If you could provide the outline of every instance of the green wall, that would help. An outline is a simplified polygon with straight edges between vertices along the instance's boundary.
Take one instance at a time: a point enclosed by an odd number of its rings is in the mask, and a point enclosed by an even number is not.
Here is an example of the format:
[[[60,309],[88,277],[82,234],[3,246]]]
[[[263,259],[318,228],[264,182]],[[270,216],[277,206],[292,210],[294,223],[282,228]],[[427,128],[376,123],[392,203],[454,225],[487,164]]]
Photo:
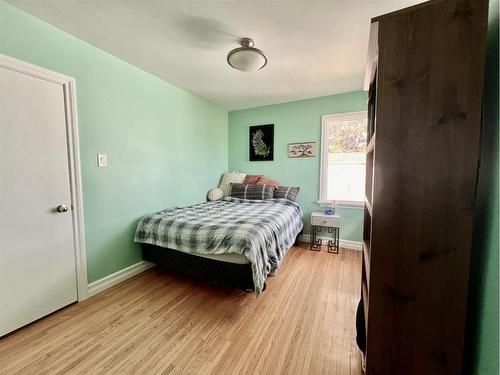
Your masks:
[[[208,189],[217,185],[221,172],[227,170],[227,111],[174,86],[0,1],[0,53],[14,57],[76,78],[84,202],[87,256],[89,283],[142,260],[139,247],[132,242],[137,221],[144,214],[171,206],[203,201]],[[109,157],[109,168],[96,168],[96,153],[107,153]]]
[[[469,295],[469,300],[465,358],[465,372],[480,375],[499,375],[499,369],[499,150],[498,146],[499,126],[499,36],[499,5],[498,0],[490,0],[490,8],[486,65],[484,108],[484,122],[481,163],[477,195],[474,226]]]
[[[289,186],[300,186],[301,190],[297,199],[304,211],[305,219],[305,232],[309,234],[309,217],[311,212],[323,210],[315,203],[319,200],[320,149],[321,123],[321,116],[326,114],[366,110],[367,97],[363,91],[348,93],[299,101],[229,112],[229,170],[236,170],[249,174],[263,174],[271,178],[277,179],[281,184]],[[274,161],[261,161],[249,162],[248,126],[274,123]],[[341,217],[342,225],[340,235],[341,239],[353,241],[362,241],[362,220],[363,210],[343,208],[337,210]],[[318,142],[318,156],[314,158],[294,159],[287,156],[287,143],[313,141]]]

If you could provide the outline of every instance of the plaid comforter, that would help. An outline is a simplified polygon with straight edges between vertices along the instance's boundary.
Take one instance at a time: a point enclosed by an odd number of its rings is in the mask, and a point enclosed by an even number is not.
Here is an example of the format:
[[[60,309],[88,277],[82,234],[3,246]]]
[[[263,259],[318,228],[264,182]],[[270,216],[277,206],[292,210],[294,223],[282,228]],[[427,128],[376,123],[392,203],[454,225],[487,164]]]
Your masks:
[[[191,253],[206,254],[236,253],[244,255],[249,261],[252,267],[255,290],[257,294],[261,293],[267,275],[276,270],[303,227],[302,218],[303,214],[300,206],[296,203],[286,199],[251,200],[227,197],[222,200],[204,203],[182,208],[171,208],[146,216],[140,220],[135,236],[135,242],[150,244]]]

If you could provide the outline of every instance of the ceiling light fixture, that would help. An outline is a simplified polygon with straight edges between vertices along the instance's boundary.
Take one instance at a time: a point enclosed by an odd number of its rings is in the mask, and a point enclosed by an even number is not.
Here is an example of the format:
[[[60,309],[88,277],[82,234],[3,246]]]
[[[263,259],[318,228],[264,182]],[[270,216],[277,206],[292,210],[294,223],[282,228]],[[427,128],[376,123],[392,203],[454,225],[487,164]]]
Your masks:
[[[259,70],[265,67],[267,63],[267,58],[262,51],[254,47],[254,41],[250,38],[242,38],[240,42],[241,47],[233,49],[228,53],[227,60],[228,64],[235,69],[245,72],[250,72]]]

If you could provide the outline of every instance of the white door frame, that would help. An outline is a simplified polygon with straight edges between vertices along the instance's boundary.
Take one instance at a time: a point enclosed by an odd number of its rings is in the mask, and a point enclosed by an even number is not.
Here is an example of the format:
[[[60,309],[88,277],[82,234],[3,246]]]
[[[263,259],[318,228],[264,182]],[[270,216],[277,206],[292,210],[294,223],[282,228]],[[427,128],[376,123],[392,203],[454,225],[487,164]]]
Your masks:
[[[76,101],[76,87],[74,78],[57,73],[2,54],[0,54],[0,67],[28,75],[54,83],[61,85],[63,89],[66,115],[66,130],[68,153],[72,214],[75,256],[75,261],[77,290],[78,302],[88,298],[88,288],[84,228],[83,199],[81,183],[80,158],[78,123]]]

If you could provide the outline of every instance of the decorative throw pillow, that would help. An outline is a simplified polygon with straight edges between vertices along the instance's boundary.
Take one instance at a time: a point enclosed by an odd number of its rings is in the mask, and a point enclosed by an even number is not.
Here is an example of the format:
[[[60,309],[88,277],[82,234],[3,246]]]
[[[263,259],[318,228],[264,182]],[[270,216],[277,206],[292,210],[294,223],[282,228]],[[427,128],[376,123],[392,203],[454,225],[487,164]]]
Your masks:
[[[262,175],[247,175],[243,183],[246,184],[257,184],[258,181],[261,176],[262,178]]]
[[[274,186],[268,185],[252,185],[236,183],[231,183],[231,189],[230,196],[235,198],[246,199],[261,200],[265,199],[269,199],[273,197]]]
[[[267,185],[278,186],[279,184],[279,182],[275,180],[270,179],[263,176],[259,176],[259,181],[258,179],[257,184],[262,185]]]
[[[274,191],[273,198],[283,198],[291,200],[291,201],[295,201],[298,194],[300,190],[300,187],[299,187],[278,186],[277,186],[275,190]]]
[[[209,201],[214,201],[219,200],[223,198],[223,190],[219,188],[214,188],[208,191],[207,198]]]
[[[223,190],[223,196],[225,197],[229,195],[230,191],[230,184],[233,183],[243,183],[245,179],[246,175],[241,173],[235,172],[231,172],[229,173],[225,173],[222,178],[221,184],[220,184],[219,188]]]

